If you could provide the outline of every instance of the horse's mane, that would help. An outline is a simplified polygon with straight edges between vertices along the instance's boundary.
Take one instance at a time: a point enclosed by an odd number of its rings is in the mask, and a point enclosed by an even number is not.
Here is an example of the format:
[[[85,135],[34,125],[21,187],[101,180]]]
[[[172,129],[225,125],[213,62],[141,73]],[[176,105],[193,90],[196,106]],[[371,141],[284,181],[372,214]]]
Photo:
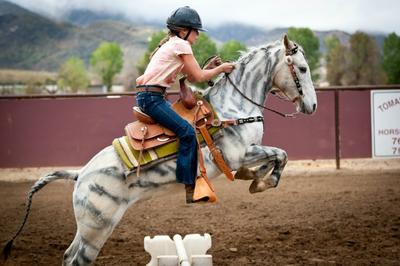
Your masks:
[[[282,44],[280,40],[277,40],[266,44],[255,47],[250,47],[248,51],[241,51],[241,56],[234,62],[237,63],[241,63],[256,53],[260,50],[265,49],[263,50],[268,49],[272,47],[275,47]]]
[[[241,54],[239,58],[235,61],[233,62],[237,65],[242,64],[247,64],[246,61],[250,61],[252,57],[254,57],[257,52],[261,50],[265,50],[282,44],[280,40],[277,40],[266,44],[255,47],[252,47],[248,49],[250,50],[240,52]],[[215,81],[213,86],[209,87],[201,93],[205,96],[207,96],[214,87],[219,86],[220,86],[220,84],[226,80],[226,78],[224,74],[220,74],[216,81]]]

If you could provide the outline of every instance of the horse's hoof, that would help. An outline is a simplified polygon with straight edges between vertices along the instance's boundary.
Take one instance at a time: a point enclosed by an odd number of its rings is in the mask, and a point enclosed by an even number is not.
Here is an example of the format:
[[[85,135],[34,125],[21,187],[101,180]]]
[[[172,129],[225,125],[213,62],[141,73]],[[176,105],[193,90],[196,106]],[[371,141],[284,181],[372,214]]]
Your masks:
[[[267,189],[270,188],[274,188],[278,186],[278,180],[274,175],[273,177],[272,175],[268,177],[266,181],[267,185]]]
[[[267,189],[267,185],[263,180],[257,179],[250,184],[249,191],[251,194],[255,193],[262,192]]]
[[[249,191],[251,194],[265,191],[267,189],[271,188],[275,188],[278,184],[278,182],[276,178],[272,176],[271,176],[264,180],[262,179],[254,179],[249,188]]]

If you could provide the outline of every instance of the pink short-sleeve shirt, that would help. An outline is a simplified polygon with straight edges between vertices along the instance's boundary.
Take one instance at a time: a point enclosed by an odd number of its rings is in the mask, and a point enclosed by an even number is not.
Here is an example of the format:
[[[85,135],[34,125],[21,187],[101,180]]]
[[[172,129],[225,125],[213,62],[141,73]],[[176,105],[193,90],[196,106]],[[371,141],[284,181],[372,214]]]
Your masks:
[[[183,68],[183,62],[179,55],[184,54],[193,54],[191,46],[189,42],[178,37],[173,36],[164,44],[160,47],[158,51],[154,54],[143,75],[136,79],[136,85],[159,85],[169,87],[174,83],[177,76]]]

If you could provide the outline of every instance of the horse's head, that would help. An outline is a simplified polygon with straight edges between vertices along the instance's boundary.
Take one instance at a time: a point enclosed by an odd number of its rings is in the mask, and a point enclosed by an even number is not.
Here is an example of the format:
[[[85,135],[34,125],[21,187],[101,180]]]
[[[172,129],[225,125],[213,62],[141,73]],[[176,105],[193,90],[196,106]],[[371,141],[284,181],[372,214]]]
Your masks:
[[[277,66],[275,75],[273,81],[273,87],[272,92],[283,95],[291,101],[296,104],[297,111],[307,114],[311,114],[315,112],[317,107],[317,99],[316,94],[311,77],[310,69],[306,60],[303,49],[295,43],[288,39],[287,35],[283,35],[282,44],[284,51]]]

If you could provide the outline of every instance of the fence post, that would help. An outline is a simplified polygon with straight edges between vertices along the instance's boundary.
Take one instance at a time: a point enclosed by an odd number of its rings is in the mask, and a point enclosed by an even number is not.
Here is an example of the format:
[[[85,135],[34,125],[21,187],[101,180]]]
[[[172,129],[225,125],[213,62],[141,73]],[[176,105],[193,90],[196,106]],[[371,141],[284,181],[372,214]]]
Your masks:
[[[339,91],[337,88],[335,91],[335,101],[334,99],[335,105],[335,142],[336,164],[336,169],[340,169],[340,156],[341,151],[340,142],[341,138],[340,133],[340,127],[339,108]]]

